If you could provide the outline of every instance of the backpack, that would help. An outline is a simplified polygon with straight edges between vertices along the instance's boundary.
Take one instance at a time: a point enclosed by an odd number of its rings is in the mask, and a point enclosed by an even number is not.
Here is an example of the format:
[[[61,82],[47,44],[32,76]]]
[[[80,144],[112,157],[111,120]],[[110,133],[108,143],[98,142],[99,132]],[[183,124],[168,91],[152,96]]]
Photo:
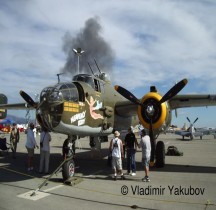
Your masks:
[[[183,152],[178,151],[177,147],[173,146],[169,146],[166,153],[167,156],[183,156]]]

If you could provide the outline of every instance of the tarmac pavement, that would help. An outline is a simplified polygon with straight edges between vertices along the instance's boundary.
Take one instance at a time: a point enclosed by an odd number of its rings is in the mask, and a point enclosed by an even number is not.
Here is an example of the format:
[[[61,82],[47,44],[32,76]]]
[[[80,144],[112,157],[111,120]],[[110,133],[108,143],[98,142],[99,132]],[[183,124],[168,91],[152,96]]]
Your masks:
[[[89,142],[87,138],[80,139],[76,144],[76,169],[75,176],[72,180],[71,185],[63,184],[61,172],[51,178],[39,191],[35,191],[48,176],[38,173],[39,163],[39,150],[35,150],[35,156],[34,160],[35,168],[33,172],[27,172],[26,167],[26,162],[27,152],[25,146],[26,134],[21,134],[20,142],[18,143],[16,159],[12,159],[12,152],[7,153],[0,151],[0,209],[6,210],[35,209],[39,210],[48,209],[56,210],[63,209],[128,209],[132,208],[143,209],[206,209],[211,210],[216,209],[216,142],[212,135],[204,136],[201,141],[198,137],[192,141],[186,140],[182,141],[179,137],[173,134],[160,135],[158,139],[164,141],[166,149],[171,145],[176,146],[179,150],[183,152],[183,156],[166,156],[166,166],[163,168],[150,168],[150,182],[141,182],[144,172],[141,163],[141,150],[137,151],[136,158],[137,171],[136,176],[126,175],[126,180],[120,180],[120,177],[116,182],[112,178],[112,172],[111,168],[107,166],[107,159],[109,142],[102,143],[102,149],[100,154],[90,149]],[[52,133],[50,165],[50,172],[54,171],[62,161],[61,151],[63,142],[67,137],[64,135]],[[6,135],[8,142],[10,137]],[[36,195],[31,195],[34,191]],[[39,142],[39,136],[36,141]],[[126,167],[123,171],[126,172]]]

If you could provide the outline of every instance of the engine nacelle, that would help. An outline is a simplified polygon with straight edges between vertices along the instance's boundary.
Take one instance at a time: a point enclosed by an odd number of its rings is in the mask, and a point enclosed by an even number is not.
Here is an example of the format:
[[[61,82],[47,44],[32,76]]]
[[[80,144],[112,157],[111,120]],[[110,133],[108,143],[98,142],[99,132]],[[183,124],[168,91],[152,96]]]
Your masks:
[[[141,123],[145,128],[149,129],[150,125],[150,118],[152,121],[153,130],[160,130],[164,129],[170,124],[171,120],[171,112],[169,106],[167,102],[165,102],[161,104],[159,102],[162,97],[159,93],[155,92],[150,92],[143,96],[142,100],[141,98],[141,104],[142,102],[143,106],[138,106],[138,117]]]
[[[0,94],[0,104],[7,104],[7,100],[8,101],[6,96],[4,94]],[[2,119],[6,118],[7,114],[7,110],[5,109],[0,109],[0,119]]]

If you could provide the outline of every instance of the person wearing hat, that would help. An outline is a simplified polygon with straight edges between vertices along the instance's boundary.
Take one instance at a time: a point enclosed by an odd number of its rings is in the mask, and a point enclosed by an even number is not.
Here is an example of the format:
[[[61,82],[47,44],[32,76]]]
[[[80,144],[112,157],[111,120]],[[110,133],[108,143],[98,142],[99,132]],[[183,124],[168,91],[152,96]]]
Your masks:
[[[129,127],[128,130],[128,132],[126,136],[125,137],[125,147],[127,151],[127,172],[128,176],[130,174],[133,176],[137,175],[136,174],[136,165],[135,154],[137,149],[138,143],[134,133],[133,134],[132,127]],[[131,172],[132,170],[132,174]]]
[[[112,167],[114,171],[114,178],[115,182],[117,179],[117,173],[118,171],[121,176],[121,179],[125,179],[124,174],[123,176],[122,165],[123,151],[123,147],[121,139],[119,138],[120,134],[118,131],[115,131],[114,134],[114,139],[111,140],[109,149],[112,154]]]
[[[27,132],[27,138],[26,143],[25,145],[28,152],[27,164],[28,166],[28,171],[32,171],[33,169],[33,164],[34,150],[35,148],[39,148],[39,147],[36,142],[33,131],[34,127],[35,127],[33,123],[30,123],[29,128]]]
[[[19,133],[19,129],[17,127],[16,123],[13,123],[12,129],[10,135],[10,142],[12,147],[13,157],[15,160],[16,156],[17,144],[19,141],[20,136]]]
[[[147,182],[149,182],[150,181],[149,176],[149,167],[151,151],[151,144],[149,135],[147,135],[145,130],[144,128],[141,132],[141,140],[139,144],[139,148],[143,149],[142,150],[142,163],[144,167],[145,175],[145,176],[142,180],[142,181]]]

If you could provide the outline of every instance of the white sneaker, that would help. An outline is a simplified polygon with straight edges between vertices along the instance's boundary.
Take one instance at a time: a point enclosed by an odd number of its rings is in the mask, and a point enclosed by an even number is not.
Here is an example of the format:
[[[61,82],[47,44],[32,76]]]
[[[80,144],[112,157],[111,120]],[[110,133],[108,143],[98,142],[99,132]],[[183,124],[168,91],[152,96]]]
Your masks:
[[[136,172],[135,174],[134,172],[130,175],[135,176],[136,176]]]

